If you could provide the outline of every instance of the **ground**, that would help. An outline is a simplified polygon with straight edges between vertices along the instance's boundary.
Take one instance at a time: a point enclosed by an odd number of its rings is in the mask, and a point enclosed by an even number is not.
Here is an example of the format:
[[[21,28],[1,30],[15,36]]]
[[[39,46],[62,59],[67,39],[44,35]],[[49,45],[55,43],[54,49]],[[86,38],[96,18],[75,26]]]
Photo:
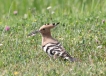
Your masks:
[[[106,24],[106,0],[20,0],[22,1],[16,0],[0,0],[0,76],[106,76]],[[77,58],[81,60],[81,62],[77,62],[71,63],[68,61],[64,61],[60,59],[54,60],[50,60],[46,53],[41,49],[41,35],[39,34],[33,37],[27,37],[28,34],[34,30],[36,30],[40,28],[43,24],[49,23],[53,23],[56,22],[60,22],[60,24],[55,28],[51,31],[54,38],[61,42],[61,43],[65,48],[72,56]]]

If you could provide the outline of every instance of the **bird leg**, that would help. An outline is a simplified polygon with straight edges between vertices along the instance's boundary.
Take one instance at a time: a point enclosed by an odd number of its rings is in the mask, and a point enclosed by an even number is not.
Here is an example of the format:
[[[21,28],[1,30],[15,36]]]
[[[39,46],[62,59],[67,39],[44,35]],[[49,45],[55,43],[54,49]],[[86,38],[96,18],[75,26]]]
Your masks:
[[[57,58],[57,55],[55,54],[54,53],[53,57],[56,61]]]

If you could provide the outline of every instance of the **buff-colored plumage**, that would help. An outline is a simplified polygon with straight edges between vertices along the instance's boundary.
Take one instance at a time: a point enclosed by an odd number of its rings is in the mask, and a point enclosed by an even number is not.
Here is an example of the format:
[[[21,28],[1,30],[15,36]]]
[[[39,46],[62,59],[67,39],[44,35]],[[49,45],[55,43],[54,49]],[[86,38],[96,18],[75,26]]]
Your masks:
[[[56,27],[52,25],[54,24],[50,24],[48,25],[43,25],[39,30],[40,34],[41,32],[42,38],[42,46],[43,46],[48,43],[57,43],[58,41],[54,39],[51,35],[51,34],[50,30],[54,27]]]

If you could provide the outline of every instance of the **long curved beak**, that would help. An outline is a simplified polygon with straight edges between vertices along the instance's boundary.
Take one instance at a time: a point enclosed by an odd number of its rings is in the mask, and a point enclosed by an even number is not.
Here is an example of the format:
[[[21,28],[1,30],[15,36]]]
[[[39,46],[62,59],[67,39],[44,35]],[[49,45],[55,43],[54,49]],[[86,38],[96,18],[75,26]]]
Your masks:
[[[39,34],[39,30],[36,30],[32,32],[27,35],[28,36],[35,36],[38,32]]]

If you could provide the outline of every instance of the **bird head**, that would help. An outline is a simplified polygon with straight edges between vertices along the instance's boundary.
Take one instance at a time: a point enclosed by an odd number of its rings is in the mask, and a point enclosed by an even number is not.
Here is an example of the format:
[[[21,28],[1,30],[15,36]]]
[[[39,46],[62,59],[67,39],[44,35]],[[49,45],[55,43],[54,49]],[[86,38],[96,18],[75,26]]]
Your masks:
[[[42,35],[49,34],[51,29],[58,25],[60,23],[55,23],[49,24],[50,23],[46,24],[42,26],[41,26],[39,30],[36,30],[32,32],[29,34],[27,35],[29,36],[33,36],[37,34],[37,33],[41,33]]]

